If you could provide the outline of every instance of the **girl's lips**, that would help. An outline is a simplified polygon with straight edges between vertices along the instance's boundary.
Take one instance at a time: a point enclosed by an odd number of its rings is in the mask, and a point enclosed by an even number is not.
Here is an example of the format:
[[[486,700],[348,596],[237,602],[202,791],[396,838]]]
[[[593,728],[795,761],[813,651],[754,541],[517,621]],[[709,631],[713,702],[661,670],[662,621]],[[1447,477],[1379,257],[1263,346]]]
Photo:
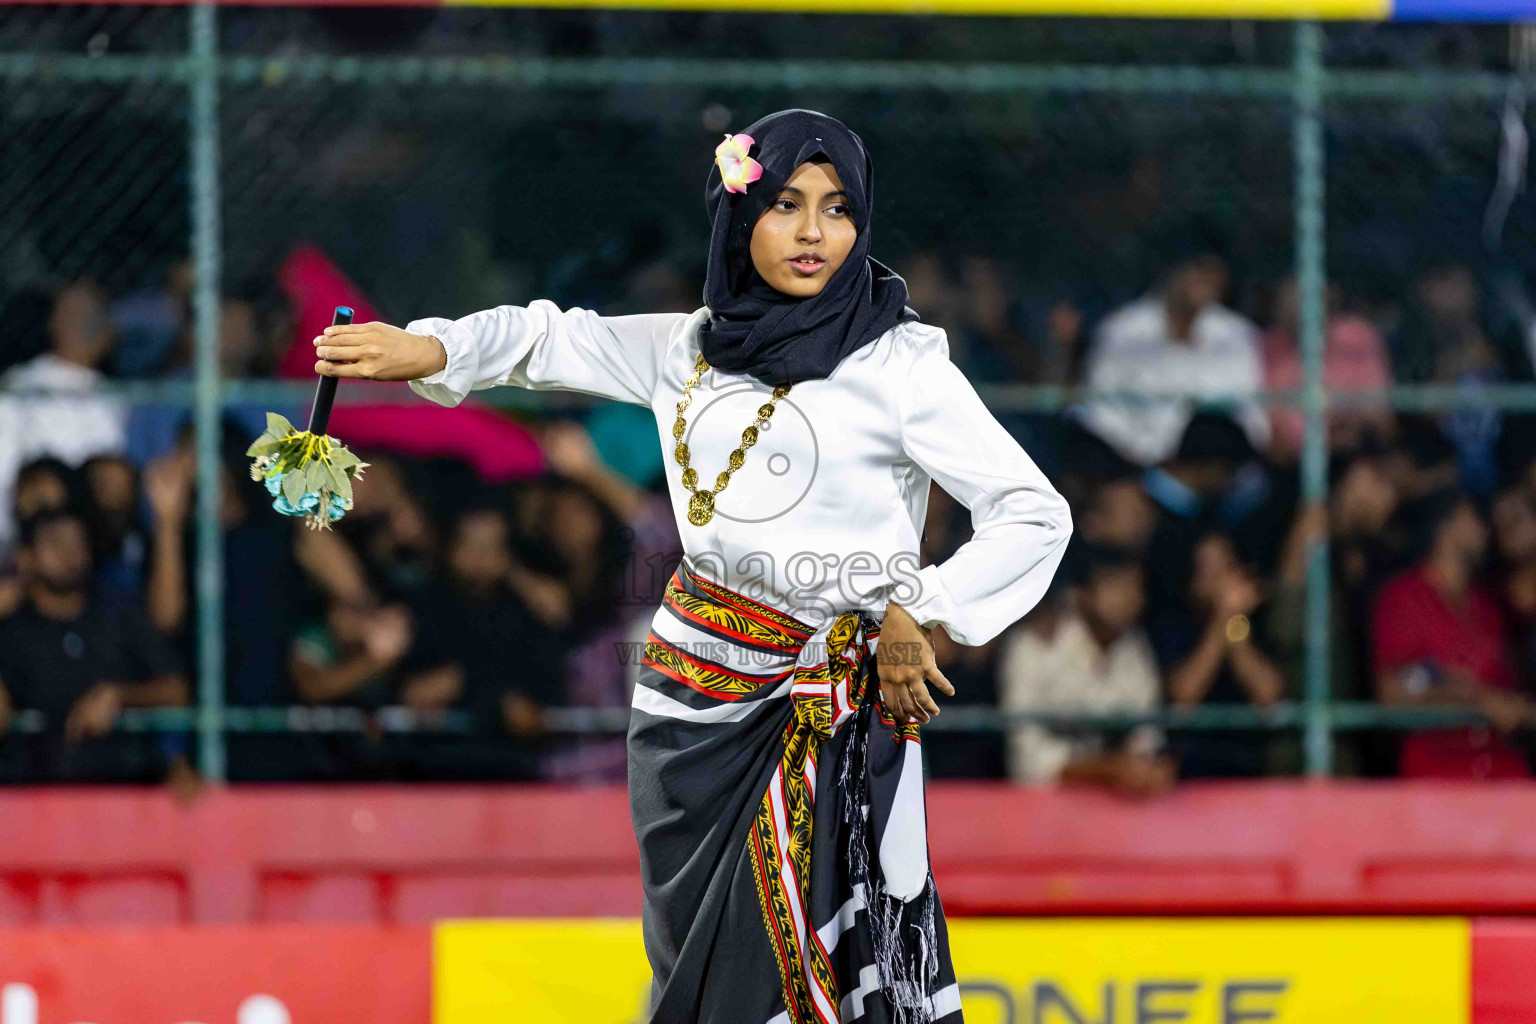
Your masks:
[[[825,264],[825,260],[806,260],[792,259],[788,261],[796,272],[807,276],[818,272]]]

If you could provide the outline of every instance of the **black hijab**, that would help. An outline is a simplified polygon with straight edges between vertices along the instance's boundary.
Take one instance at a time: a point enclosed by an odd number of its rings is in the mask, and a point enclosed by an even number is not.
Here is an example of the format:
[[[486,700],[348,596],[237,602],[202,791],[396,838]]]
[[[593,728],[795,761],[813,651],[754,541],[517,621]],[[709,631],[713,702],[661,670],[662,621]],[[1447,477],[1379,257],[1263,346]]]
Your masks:
[[[710,365],[729,372],[747,374],[770,386],[828,377],[843,357],[872,341],[898,323],[919,318],[906,304],[908,290],[902,277],[869,256],[873,166],[860,138],[838,120],[812,110],[790,109],[767,115],[742,131],[755,141],[748,155],[762,165],[762,176],[739,193],[725,191],[717,164],[712,166],[705,190],[712,227],[704,300],[711,316],[700,328],[701,351]],[[773,289],[754,268],[748,249],[754,225],[799,165],[819,156],[831,161],[846,189],[858,238],[847,258],[817,295],[799,300]]]

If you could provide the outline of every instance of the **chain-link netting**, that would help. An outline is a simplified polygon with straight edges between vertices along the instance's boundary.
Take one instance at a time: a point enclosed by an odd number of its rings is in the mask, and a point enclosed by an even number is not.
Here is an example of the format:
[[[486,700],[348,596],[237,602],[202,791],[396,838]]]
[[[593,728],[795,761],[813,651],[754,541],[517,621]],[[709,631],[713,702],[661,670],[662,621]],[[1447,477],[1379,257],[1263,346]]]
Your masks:
[[[1528,380],[1530,369],[1525,332],[1531,309],[1532,205],[1526,182],[1523,102],[1517,101],[1512,121],[1506,96],[1495,94],[1457,99],[1422,98],[1412,103],[1371,99],[1343,99],[1330,105],[1327,122],[1329,141],[1327,186],[1330,276],[1345,298],[1390,323],[1394,378],[1404,384],[1451,384],[1485,369],[1484,380]],[[1486,338],[1475,345],[1435,333],[1443,327],[1425,319],[1426,304],[1473,303]]]
[[[176,54],[185,50],[188,39],[188,15],[185,7],[167,5],[143,6],[123,5],[8,5],[0,19],[0,54],[77,55],[97,58],[119,54]]]
[[[2,349],[8,364],[42,349],[47,297],[67,282],[90,276],[116,296],[159,278],[188,248],[187,89],[171,81],[141,80],[120,85],[50,82],[14,76],[0,82],[0,295],[12,299]]]
[[[892,259],[933,248],[974,250],[1009,262],[1023,279],[1081,280],[1114,299],[1145,284],[1157,261],[1158,222],[1192,215],[1211,222],[1241,270],[1236,297],[1253,314],[1268,302],[1264,287],[1290,265],[1292,111],[1284,71],[1293,56],[1288,26],[1266,23],[830,17],[667,13],[234,8],[221,13],[220,48],[247,63],[225,68],[220,122],[227,281],[259,278],[297,237],[319,238],[390,313],[474,304],[512,284],[586,300],[623,301],[615,270],[654,256],[695,273],[704,231],[700,197],[710,138],[772,108],[796,103],[827,109],[859,127],[880,159],[880,243]],[[162,274],[187,251],[186,11],[172,7],[14,7],[0,23],[0,54],[35,60],[7,68],[0,111],[0,227],[6,296],[88,273],[116,292]],[[1423,93],[1384,100],[1329,96],[1328,231],[1341,283],[1367,290],[1409,273],[1405,263],[1450,241],[1477,251],[1503,143],[1498,95],[1448,101]],[[1341,70],[1508,71],[1509,31],[1499,26],[1348,26],[1327,29],[1325,61]],[[811,41],[851,62],[915,61],[898,89],[871,86],[856,63],[827,69],[812,89],[787,81],[709,86],[710,62],[731,63],[749,26],[757,59],[795,61]],[[1137,65],[1271,77],[1201,81],[1182,89],[1083,86],[1084,70]],[[1031,86],[978,85],[925,62],[1044,67]],[[567,64],[512,84],[461,62],[477,56]],[[337,85],[338,62],[409,58]],[[166,60],[125,68],[112,59],[154,54]],[[1504,219],[1516,235],[1527,220],[1517,204]]]
[[[229,378],[307,377],[307,349],[295,326],[295,253],[318,254],[326,272],[394,323],[544,297],[613,314],[698,307],[708,237],[702,190],[718,138],[777,108],[803,106],[834,114],[862,135],[876,166],[873,254],[902,272],[923,318],[950,329],[955,358],[977,384],[1015,387],[998,410],[1054,480],[1081,470],[1057,412],[1083,384],[1096,326],[1196,255],[1220,256],[1225,303],[1256,326],[1266,389],[1293,394],[1302,386],[1301,305],[1294,289],[1310,80],[1321,88],[1322,185],[1330,387],[1516,384],[1530,380],[1530,209],[1520,33],[1505,26],[1328,26],[1319,67],[1299,59],[1296,28],[1280,23],[911,18],[620,11],[232,8],[218,11],[218,58],[199,64],[184,8],[12,7],[0,22],[0,369],[38,355],[63,333],[86,334],[91,304],[67,286],[89,279],[117,342],[99,366],[110,377],[186,380],[195,341],[189,309],[194,191],[217,203],[221,370]],[[1446,471],[1488,502],[1523,464],[1518,417],[1475,410],[1440,416],[1445,401],[1424,396],[1438,442],[1405,417],[1399,442],[1414,471],[1391,485],[1407,489]],[[1270,415],[1273,520],[1264,547],[1267,594],[1277,603],[1306,587],[1298,467],[1308,422],[1298,409]],[[1321,629],[1294,600],[1274,652],[1292,702],[1264,719],[1247,707],[1213,707],[1207,724],[1295,728],[1305,720],[1306,639]],[[1335,597],[1331,696],[1373,700],[1367,603],[1344,587]],[[132,460],[146,466],[178,442],[185,412],[142,407]],[[271,694],[234,703],[282,705],[287,636],[274,638]],[[190,155],[198,139],[217,143],[217,176],[195,182]],[[202,75],[217,82],[216,114],[198,121],[189,96]],[[1368,498],[1370,482],[1336,458],[1332,485]],[[1386,760],[1369,744],[1347,750],[1351,771]],[[260,410],[242,405],[228,425],[231,444]],[[1331,365],[1336,334],[1361,360]],[[1335,455],[1360,437],[1330,429]],[[1175,508],[1183,492],[1167,487],[1153,498]],[[1103,492],[1081,485],[1083,512]],[[1367,708],[1344,726],[1376,722]]]
[[[1156,247],[1177,219],[1200,219],[1235,242],[1232,258],[1257,276],[1283,272],[1288,263],[1291,210],[1289,119],[1285,102],[1262,99],[1113,94],[948,95],[934,88],[889,96],[858,91],[754,90],[630,84],[619,79],[611,88],[542,94],[519,88],[418,84],[232,86],[223,94],[223,180],[228,274],[235,280],[262,273],[301,241],[319,243],[378,304],[398,319],[540,294],[605,310],[636,305],[634,268],[668,267],[691,302],[701,275],[707,232],[702,191],[717,134],[784,106],[816,106],[856,126],[877,159],[876,250],[897,267],[914,254],[936,252],[948,263],[971,255],[1001,261],[1015,278],[1053,288],[1071,283],[1117,302],[1145,287],[1162,258]]]

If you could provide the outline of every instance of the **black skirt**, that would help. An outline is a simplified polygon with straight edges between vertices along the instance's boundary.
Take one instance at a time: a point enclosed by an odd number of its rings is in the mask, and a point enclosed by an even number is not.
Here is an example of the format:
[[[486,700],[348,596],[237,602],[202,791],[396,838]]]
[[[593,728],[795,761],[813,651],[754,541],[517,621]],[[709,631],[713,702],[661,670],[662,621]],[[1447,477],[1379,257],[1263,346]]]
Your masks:
[[[629,793],[641,858],[644,942],[653,973],[651,1024],[959,1024],[962,1018],[943,914],[928,863],[922,769],[917,725],[897,725],[879,704],[875,656],[880,626],[868,612],[857,609],[833,616],[818,629],[697,575],[685,560],[672,578],[645,649],[628,734]]]

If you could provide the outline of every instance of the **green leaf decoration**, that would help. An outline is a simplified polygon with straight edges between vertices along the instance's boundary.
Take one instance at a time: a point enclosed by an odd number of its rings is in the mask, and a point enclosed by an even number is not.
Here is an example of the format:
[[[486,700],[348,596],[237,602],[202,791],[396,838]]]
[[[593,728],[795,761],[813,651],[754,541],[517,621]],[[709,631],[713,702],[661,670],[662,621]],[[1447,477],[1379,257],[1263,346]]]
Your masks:
[[[328,469],[323,463],[316,461],[310,461],[303,465],[301,472],[303,480],[303,489],[305,493],[318,492],[327,483]]]
[[[263,435],[250,445],[246,452],[247,457],[256,457],[273,454],[279,450],[281,444],[280,440],[271,437],[267,435]]]
[[[368,465],[333,438],[325,438],[326,444],[317,446],[313,434],[297,431],[287,419],[276,413],[268,413],[268,429],[248,447],[247,456],[258,460],[269,459],[264,468],[253,464],[253,479],[260,480],[263,473],[281,473],[280,494],[297,507],[308,493],[318,499],[319,511],[305,515],[305,522],[312,527],[329,528],[330,514],[328,510],[333,496],[340,497],[349,508],[353,500],[353,480]]]
[[[341,483],[346,479],[345,471],[327,461],[324,465],[326,486],[333,492],[339,492]]]

